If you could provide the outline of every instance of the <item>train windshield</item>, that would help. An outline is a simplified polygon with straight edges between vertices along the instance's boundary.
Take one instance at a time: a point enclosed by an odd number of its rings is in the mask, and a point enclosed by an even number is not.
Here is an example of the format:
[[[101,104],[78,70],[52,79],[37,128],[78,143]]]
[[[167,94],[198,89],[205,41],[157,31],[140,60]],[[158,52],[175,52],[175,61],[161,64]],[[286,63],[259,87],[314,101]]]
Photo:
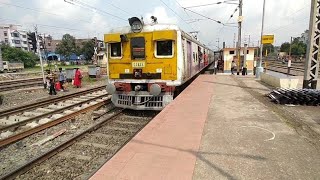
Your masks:
[[[110,46],[111,53],[110,56],[113,57],[121,57],[121,43],[111,43]]]
[[[132,59],[145,59],[145,41],[144,37],[133,37],[135,38],[131,38],[131,49]]]
[[[156,44],[157,49],[156,54],[158,56],[172,56],[173,54],[173,41],[171,40],[168,40],[164,41],[157,41]]]

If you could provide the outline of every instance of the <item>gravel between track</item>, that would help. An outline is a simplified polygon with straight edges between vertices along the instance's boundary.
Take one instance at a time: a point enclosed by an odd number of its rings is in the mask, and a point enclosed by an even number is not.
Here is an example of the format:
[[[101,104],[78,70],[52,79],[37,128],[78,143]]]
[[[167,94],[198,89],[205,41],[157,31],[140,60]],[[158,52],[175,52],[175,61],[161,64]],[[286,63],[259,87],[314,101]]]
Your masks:
[[[42,163],[36,166],[24,174],[23,174],[16,178],[25,180],[30,179],[86,179],[110,158],[129,140],[142,128],[158,113],[154,112],[139,112],[139,115],[132,111],[125,111],[124,113],[102,126],[102,127],[87,135],[82,139],[77,142],[63,151]],[[126,130],[118,130],[123,128]],[[98,144],[98,148],[95,144]]]
[[[1,163],[0,164],[0,176],[7,172],[11,169],[18,167],[17,166],[27,162],[29,160],[57,145],[62,142],[71,137],[76,133],[81,131],[88,126],[92,124],[93,120],[92,119],[92,111],[85,113],[78,116],[73,120],[69,120],[47,129],[40,132],[34,134],[15,143],[11,144],[0,150]],[[41,146],[32,146],[32,144],[38,142],[44,138],[55,133],[66,128],[66,132],[58,137],[46,143]],[[109,105],[105,108],[110,110],[111,106]]]

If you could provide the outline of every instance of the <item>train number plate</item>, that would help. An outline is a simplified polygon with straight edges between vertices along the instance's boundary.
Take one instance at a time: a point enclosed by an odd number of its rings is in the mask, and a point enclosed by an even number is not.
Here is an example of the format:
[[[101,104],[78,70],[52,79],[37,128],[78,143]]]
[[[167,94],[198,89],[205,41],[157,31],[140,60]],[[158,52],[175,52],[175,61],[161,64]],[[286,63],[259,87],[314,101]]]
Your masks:
[[[132,62],[132,67],[135,68],[140,68],[145,67],[145,62]]]

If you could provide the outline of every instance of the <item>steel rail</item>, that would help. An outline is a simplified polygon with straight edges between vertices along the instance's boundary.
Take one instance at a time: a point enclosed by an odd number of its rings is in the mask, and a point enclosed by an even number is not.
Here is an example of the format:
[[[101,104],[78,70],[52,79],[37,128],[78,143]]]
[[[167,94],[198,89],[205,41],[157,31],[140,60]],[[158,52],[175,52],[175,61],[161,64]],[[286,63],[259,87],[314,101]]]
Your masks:
[[[65,149],[72,145],[78,140],[82,138],[87,134],[95,130],[102,125],[112,119],[118,116],[122,113],[123,109],[117,110],[112,109],[104,114],[105,115],[100,116],[100,118],[104,116],[105,116],[106,113],[110,113],[114,111],[115,113],[96,123],[90,126],[90,127],[83,131],[72,137],[68,140],[59,144],[58,146],[52,148],[46,152],[34,158],[28,162],[22,165],[2,176],[0,179],[13,179],[17,176],[27,171],[36,165],[46,160]]]
[[[43,86],[43,83],[41,82],[26,82],[28,83],[19,84],[15,84],[3,86],[0,86],[0,92],[3,92],[16,89],[21,89],[25,87],[32,87],[39,86]]]
[[[13,108],[0,111],[0,118],[1,118],[17,113],[21,113],[19,112],[24,111],[40,107],[54,103],[58,102],[75,97],[85,94],[93,92],[100,90],[105,89],[106,86],[101,86],[97,87],[74,93],[62,96],[60,96],[48,99],[41,100],[37,102],[20,106]]]
[[[79,106],[86,103],[108,96],[108,94],[104,94],[84,101],[73,104],[69,106],[65,106],[55,110],[53,110],[49,112],[44,113],[37,116],[31,117],[28,119],[12,124],[0,128],[0,132],[14,128],[24,125],[28,123],[39,119],[42,118],[46,117],[52,114],[57,114],[74,107]]]
[[[8,85],[13,84],[17,84],[21,83],[30,82],[38,81],[42,82],[42,78],[29,78],[27,79],[12,80],[4,81],[0,81],[0,86]]]
[[[111,100],[109,99],[100,102],[94,105],[90,106],[87,107],[80,110],[66,115],[57,119],[50,121],[46,123],[27,130],[13,135],[8,137],[9,138],[1,139],[0,140],[0,148],[7,145],[17,141],[21,139],[31,135],[35,133],[43,130],[56,125],[60,123],[73,118],[82,113],[98,108],[106,104],[107,103],[111,103]],[[93,99],[90,99],[90,101],[93,101]],[[86,102],[82,102],[82,104],[84,103]],[[99,98],[97,97],[98,98],[93,98],[95,99]]]

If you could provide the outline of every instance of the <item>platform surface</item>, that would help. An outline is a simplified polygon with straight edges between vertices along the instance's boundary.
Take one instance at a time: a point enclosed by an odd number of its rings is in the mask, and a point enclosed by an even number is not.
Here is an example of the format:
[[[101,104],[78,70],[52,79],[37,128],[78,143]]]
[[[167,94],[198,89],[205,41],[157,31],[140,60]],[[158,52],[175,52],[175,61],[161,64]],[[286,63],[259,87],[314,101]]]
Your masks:
[[[311,143],[307,136],[288,123],[285,115],[274,108],[262,94],[270,90],[252,78],[236,78],[232,76],[201,75],[181,94],[157,116],[139,133],[96,173],[90,179],[204,179],[318,179],[320,175],[320,156],[318,142]]]

